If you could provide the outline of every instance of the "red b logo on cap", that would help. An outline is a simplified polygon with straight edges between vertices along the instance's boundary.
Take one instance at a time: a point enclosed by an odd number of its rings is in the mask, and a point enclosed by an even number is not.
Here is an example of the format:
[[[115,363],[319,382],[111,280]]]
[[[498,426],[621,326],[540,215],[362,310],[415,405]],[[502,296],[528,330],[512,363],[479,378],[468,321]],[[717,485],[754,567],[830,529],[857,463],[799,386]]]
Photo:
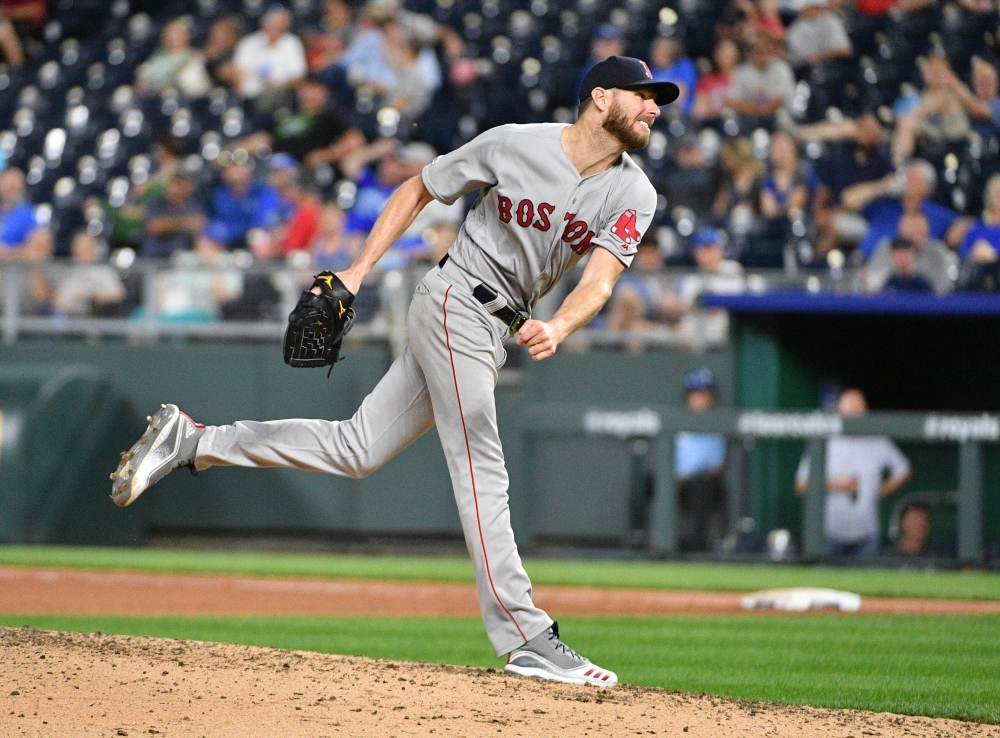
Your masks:
[[[646,62],[645,61],[641,61],[642,64],[645,70],[645,72],[648,78],[653,79],[653,76]]]

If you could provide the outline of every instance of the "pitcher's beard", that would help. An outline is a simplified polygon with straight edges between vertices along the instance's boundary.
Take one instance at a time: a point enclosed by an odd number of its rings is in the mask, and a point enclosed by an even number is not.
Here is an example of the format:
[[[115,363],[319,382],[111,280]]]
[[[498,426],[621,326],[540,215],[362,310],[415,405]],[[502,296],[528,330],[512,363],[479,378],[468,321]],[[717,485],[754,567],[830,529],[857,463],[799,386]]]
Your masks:
[[[636,132],[634,128],[635,120],[629,119],[615,100],[610,108],[602,127],[610,134],[619,140],[627,150],[640,149],[645,148],[648,144],[650,134],[648,129],[643,133]]]

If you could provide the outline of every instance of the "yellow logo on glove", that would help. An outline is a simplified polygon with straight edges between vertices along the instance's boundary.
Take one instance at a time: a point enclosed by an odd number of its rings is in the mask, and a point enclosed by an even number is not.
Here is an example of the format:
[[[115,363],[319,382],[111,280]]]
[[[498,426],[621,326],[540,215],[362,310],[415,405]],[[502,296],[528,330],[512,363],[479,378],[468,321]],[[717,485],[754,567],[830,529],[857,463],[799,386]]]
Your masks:
[[[343,317],[346,312],[346,308],[343,307],[342,301],[338,300],[339,310],[338,319]]]
[[[333,275],[318,275],[315,280],[326,283],[328,289],[332,289],[332,283]]]

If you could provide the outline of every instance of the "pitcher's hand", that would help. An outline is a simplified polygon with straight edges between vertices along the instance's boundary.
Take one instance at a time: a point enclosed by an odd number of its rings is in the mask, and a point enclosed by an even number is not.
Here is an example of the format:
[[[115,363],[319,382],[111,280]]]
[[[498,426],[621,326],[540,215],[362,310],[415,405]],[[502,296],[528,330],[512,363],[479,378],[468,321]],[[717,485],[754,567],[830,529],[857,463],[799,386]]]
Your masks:
[[[528,320],[521,327],[517,336],[517,344],[527,346],[529,353],[535,361],[540,361],[553,355],[562,339],[557,333],[556,329],[547,322],[535,320]]]

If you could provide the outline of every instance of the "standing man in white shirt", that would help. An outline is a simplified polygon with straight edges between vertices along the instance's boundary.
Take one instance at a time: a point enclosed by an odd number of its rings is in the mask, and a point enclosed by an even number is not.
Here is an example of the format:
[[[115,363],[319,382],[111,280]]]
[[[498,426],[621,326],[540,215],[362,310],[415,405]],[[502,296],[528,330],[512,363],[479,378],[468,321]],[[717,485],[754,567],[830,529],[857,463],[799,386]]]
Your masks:
[[[910,479],[912,473],[909,461],[890,438],[880,436],[860,437],[837,436],[828,439],[826,450],[826,469],[827,491],[824,522],[827,555],[831,557],[871,557],[880,554],[879,502],[897,490]],[[868,411],[866,399],[860,389],[852,388],[844,391],[838,402],[838,413],[843,416],[858,416]],[[796,493],[803,497],[806,492],[810,472],[808,455],[803,455],[795,479]]]
[[[263,95],[278,98],[285,96],[291,84],[305,76],[307,69],[305,52],[301,40],[290,31],[292,19],[289,11],[282,6],[275,4],[268,9],[261,21],[261,30],[246,36],[237,44],[234,54],[234,65],[240,73],[239,90],[243,97],[256,100]]]

